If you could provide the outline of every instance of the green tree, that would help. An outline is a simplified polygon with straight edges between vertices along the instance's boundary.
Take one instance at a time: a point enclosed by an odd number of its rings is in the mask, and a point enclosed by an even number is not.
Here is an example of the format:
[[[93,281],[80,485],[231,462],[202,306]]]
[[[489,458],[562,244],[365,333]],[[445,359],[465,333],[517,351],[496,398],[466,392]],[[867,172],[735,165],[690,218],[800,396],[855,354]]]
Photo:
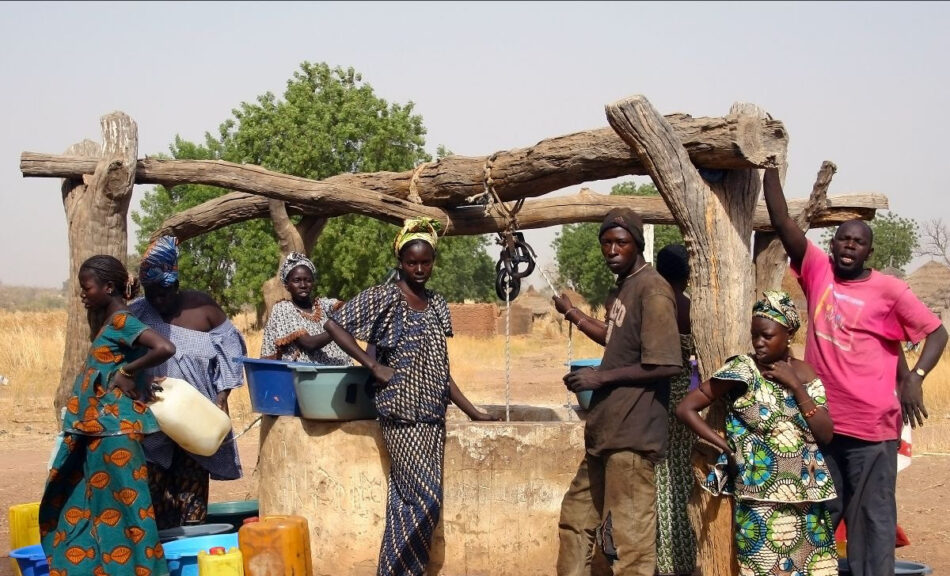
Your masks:
[[[323,179],[343,172],[403,171],[431,158],[424,150],[425,127],[413,104],[392,104],[379,97],[354,69],[332,68],[326,64],[304,62],[288,82],[282,100],[269,92],[239,106],[219,128],[217,138],[206,133],[204,146],[177,139],[171,147],[172,158],[215,159],[260,165],[271,170],[312,179]],[[250,303],[262,311],[261,284],[276,272],[280,256],[271,221],[262,218],[228,227],[182,243],[180,267],[183,285],[209,291],[230,314]],[[366,217],[350,215],[330,219],[311,255],[318,268],[317,288],[321,294],[347,298],[384,277],[394,261],[389,247],[397,227]],[[185,185],[168,189],[160,185],[145,195],[140,209],[131,215],[138,226],[138,251],[144,249],[152,232],[169,216],[227,192],[210,186]],[[446,240],[439,253],[442,261],[464,260],[455,250],[490,266],[483,239]],[[470,293],[473,271],[461,266],[459,276],[446,266],[432,282],[445,290],[447,296]],[[490,280],[484,280],[483,300],[491,294]]]
[[[911,261],[918,246],[919,236],[918,224],[913,219],[901,217],[893,212],[886,211],[878,213],[874,219],[867,222],[873,233],[873,252],[867,261],[866,266],[880,271],[889,268],[898,269],[903,275],[905,266]],[[826,228],[822,235],[822,248],[828,251],[830,241],[834,235],[836,228]]]
[[[614,285],[615,277],[604,264],[598,239],[600,223],[579,223],[565,225],[552,243],[560,277],[571,281],[577,291],[590,303],[598,304],[603,302],[610,288]],[[635,196],[658,196],[658,192],[652,183],[638,184],[632,180],[615,184],[611,189],[611,195]],[[682,237],[677,225],[654,226],[654,260],[658,251],[668,244],[682,242]]]

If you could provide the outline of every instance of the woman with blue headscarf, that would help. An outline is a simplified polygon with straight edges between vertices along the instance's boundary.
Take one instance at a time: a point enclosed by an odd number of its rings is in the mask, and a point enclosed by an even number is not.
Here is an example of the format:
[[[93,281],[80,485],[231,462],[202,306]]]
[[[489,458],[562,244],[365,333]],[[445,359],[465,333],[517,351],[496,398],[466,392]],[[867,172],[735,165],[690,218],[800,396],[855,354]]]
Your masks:
[[[242,336],[221,308],[208,293],[194,290],[180,290],[178,274],[178,242],[174,236],[161,236],[145,250],[139,269],[139,279],[146,297],[131,302],[130,308],[143,322],[175,344],[178,352],[166,362],[150,371],[150,376],[179,378],[188,382],[227,414],[229,393],[244,383],[241,365],[235,359],[246,354],[246,346]],[[243,476],[239,456],[231,432],[216,453],[209,457],[188,453],[162,432],[145,436],[143,444],[148,462],[149,485],[159,529],[203,522],[207,514],[210,480],[233,480]]]
[[[279,273],[285,288],[292,298],[279,301],[272,307],[263,332],[260,358],[298,362],[307,362],[324,365],[351,365],[350,357],[338,347],[324,330],[328,312],[342,304],[339,300],[331,298],[314,298],[313,290],[316,276],[316,268],[312,261],[302,254],[293,251],[285,258]]]
[[[735,496],[735,535],[740,574],[837,576],[838,564],[830,512],[826,505],[837,494],[819,444],[827,444],[833,434],[833,425],[827,409],[824,386],[809,363],[791,357],[790,342],[800,323],[797,309],[786,292],[765,291],[763,299],[754,304],[751,328],[753,352],[728,358],[727,363],[681,401],[675,412],[699,437],[722,451],[718,461],[702,488],[716,495],[727,494]],[[727,401],[726,438],[720,437],[699,414],[721,396]]]

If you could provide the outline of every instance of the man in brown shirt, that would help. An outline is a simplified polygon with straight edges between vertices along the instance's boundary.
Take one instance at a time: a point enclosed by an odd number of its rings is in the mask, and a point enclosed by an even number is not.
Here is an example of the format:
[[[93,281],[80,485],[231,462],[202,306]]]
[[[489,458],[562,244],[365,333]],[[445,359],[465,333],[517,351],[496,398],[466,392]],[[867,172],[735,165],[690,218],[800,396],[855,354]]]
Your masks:
[[[587,574],[590,555],[588,534],[599,526],[611,526],[605,539],[609,559],[613,575],[654,575],[656,562],[655,541],[656,526],[654,464],[665,456],[668,432],[669,379],[679,374],[682,364],[674,295],[668,283],[643,259],[644,240],[640,218],[630,209],[620,208],[609,211],[602,224],[599,237],[605,262],[617,276],[617,285],[607,296],[605,323],[595,319],[574,308],[567,296],[554,296],[555,308],[587,336],[606,347],[600,366],[571,372],[563,378],[570,391],[594,390],[585,428],[585,457],[563,501],[559,524],[560,545],[557,569],[559,576]]]

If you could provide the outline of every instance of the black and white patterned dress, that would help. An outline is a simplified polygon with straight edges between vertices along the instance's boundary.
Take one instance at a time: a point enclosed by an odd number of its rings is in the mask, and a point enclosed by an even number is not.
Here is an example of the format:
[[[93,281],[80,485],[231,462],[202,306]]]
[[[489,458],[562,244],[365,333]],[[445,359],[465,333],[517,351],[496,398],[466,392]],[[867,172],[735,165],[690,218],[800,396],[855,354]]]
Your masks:
[[[387,284],[368,288],[329,316],[355,338],[376,345],[378,361],[394,369],[394,377],[375,394],[385,444],[392,460],[388,494],[386,524],[379,557],[378,575],[410,574],[423,575],[428,562],[432,534],[439,520],[443,496],[442,479],[445,436],[445,413],[450,391],[449,366],[446,338],[452,335],[451,320],[447,304],[441,295],[426,289],[428,307],[421,311],[411,309],[397,284]]]
[[[261,358],[297,362],[307,362],[324,365],[349,365],[353,360],[332,341],[320,349],[310,352],[299,346],[297,340],[300,336],[323,334],[326,320],[326,311],[330,310],[340,301],[329,298],[319,298],[314,301],[314,309],[312,313],[305,312],[296,307],[291,300],[281,300],[273,306],[264,329],[262,337]]]

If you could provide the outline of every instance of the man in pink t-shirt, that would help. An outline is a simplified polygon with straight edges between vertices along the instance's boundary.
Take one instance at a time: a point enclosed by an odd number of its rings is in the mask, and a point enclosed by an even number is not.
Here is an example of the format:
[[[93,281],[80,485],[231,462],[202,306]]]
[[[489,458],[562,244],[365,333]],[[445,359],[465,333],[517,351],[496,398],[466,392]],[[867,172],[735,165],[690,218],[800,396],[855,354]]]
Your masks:
[[[949,337],[939,318],[914,295],[905,282],[863,267],[872,250],[873,233],[865,221],[853,220],[840,225],[830,243],[831,257],[809,240],[788,213],[777,170],[768,169],[763,180],[764,194],[772,223],[783,244],[808,303],[808,329],[804,359],[812,365],[824,383],[835,433],[830,445],[822,447],[840,497],[831,505],[835,527],[844,518],[848,533],[847,556],[853,576],[893,575],[895,567],[897,451],[902,423],[920,426],[928,415],[923,403],[922,386],[924,377],[937,364]],[[900,342],[927,340],[915,368],[909,370],[900,351]]]

